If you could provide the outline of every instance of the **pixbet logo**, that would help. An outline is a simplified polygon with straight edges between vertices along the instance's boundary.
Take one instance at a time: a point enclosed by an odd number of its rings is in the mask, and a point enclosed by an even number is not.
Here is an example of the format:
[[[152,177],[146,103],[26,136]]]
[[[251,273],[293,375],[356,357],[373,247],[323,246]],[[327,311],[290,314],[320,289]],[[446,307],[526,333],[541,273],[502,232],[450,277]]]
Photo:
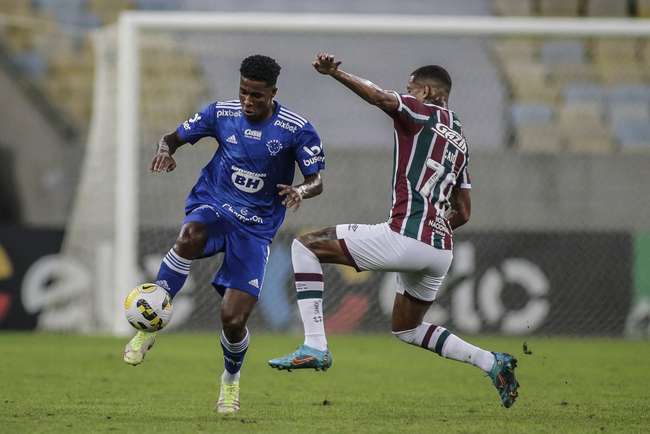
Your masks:
[[[278,120],[275,121],[273,125],[287,130],[293,133],[297,132],[297,126],[295,126],[287,122],[278,119]]]
[[[234,110],[221,109],[216,112],[216,118],[228,116],[229,117],[240,117],[242,112]]]

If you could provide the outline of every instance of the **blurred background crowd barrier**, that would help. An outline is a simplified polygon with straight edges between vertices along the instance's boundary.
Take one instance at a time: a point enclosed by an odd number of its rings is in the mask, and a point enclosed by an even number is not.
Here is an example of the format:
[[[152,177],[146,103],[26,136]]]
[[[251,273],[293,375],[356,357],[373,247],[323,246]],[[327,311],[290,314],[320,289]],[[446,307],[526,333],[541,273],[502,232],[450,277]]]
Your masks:
[[[261,300],[252,325],[260,330],[291,331],[299,329],[289,249],[292,237],[307,230],[342,223],[377,223],[387,219],[391,195],[392,127],[388,118],[333,81],[316,74],[309,64],[316,51],[327,50],[341,57],[344,69],[403,92],[410,72],[422,64],[437,63],[449,69],[454,83],[450,105],[462,119],[471,150],[473,214],[468,226],[458,231],[453,268],[427,319],[469,333],[649,336],[650,328],[650,39],[646,36],[451,35],[286,33],[263,31],[203,31],[154,29],[141,32],[138,49],[139,69],[137,176],[137,257],[140,280],[151,280],[179,229],[185,195],[217,145],[207,139],[178,152],[178,171],[158,177],[148,173],[148,163],[158,138],[213,100],[237,98],[240,59],[259,52],[276,58],[282,66],[277,100],[311,120],[322,136],[327,156],[324,195],[305,203],[297,214],[288,213],[282,230],[274,242]],[[307,1],[247,2],[245,11],[237,1],[168,0],[4,0],[0,2],[0,92],[4,114],[0,118],[0,328],[33,328],[76,331],[115,331],[115,294],[129,289],[114,287],[116,185],[125,177],[117,161],[118,86],[117,19],[124,10],[377,14],[445,15],[476,17],[610,17],[642,22],[650,15],[650,0],[563,0]],[[330,265],[326,269],[326,325],[333,332],[387,331],[394,289],[392,273],[361,273]],[[218,322],[218,297],[207,283],[221,258],[195,262],[187,286],[175,301],[174,330],[216,329]]]

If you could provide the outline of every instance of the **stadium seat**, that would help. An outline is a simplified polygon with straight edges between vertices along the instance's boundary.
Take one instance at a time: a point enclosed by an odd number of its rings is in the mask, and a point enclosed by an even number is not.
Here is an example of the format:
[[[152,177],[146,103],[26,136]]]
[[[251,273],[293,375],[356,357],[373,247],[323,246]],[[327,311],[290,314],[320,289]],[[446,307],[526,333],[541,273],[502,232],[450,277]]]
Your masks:
[[[612,104],[620,102],[629,103],[635,102],[644,103],[650,103],[650,85],[646,84],[622,84],[624,85],[615,86],[610,88],[607,93],[607,101]]]
[[[588,0],[586,3],[586,16],[607,17],[623,17],[628,15],[628,2],[624,1],[600,0]]]
[[[545,42],[544,42],[541,48],[541,62],[547,65],[566,64],[581,64],[585,62],[586,59],[584,43],[580,40],[550,40]]]
[[[603,102],[607,99],[608,93],[606,88],[598,84],[590,82],[569,83],[563,90],[563,95],[565,103],[570,105],[576,103],[593,101],[596,102]]]
[[[584,152],[597,152],[612,151],[614,147],[610,138],[611,134],[604,121],[602,104],[597,102],[584,102],[566,105],[560,108],[558,115],[559,120],[558,127],[562,136],[566,141],[567,149]]]
[[[622,150],[641,150],[650,151],[650,125],[647,120],[637,121],[631,121],[623,122],[616,127],[614,131],[616,139],[617,139],[621,146]]]
[[[521,38],[523,39],[497,39],[493,45],[493,50],[499,60],[503,63],[532,62],[538,57],[539,49],[539,41],[532,39]]]
[[[580,1],[578,0],[538,0],[539,10],[540,15],[545,16],[564,16],[573,17],[578,16]]]
[[[529,16],[533,15],[533,4],[531,0],[493,0],[493,10],[496,15],[511,16]]]
[[[620,85],[621,83],[638,84],[644,83],[647,79],[648,73],[643,67],[635,63],[627,63],[623,60],[619,63],[604,63],[596,65],[596,69],[601,82],[607,85]]]
[[[608,117],[612,127],[616,130],[620,125],[630,121],[644,121],[650,124],[650,106],[648,103],[640,102],[632,102],[620,101],[608,105]]]
[[[638,17],[643,18],[649,18],[650,16],[650,0],[637,0],[637,13]]]
[[[136,0],[136,5],[137,9],[150,10],[173,10],[180,9],[181,5],[179,0]]]
[[[545,124],[547,125],[524,126],[516,130],[515,147],[524,152],[547,153],[555,153],[561,151],[563,148],[562,140],[558,131],[554,124]]]
[[[639,40],[628,38],[623,39],[609,38],[607,39],[595,39],[592,43],[592,55],[595,62],[602,63],[617,64],[621,62],[630,63],[636,62],[638,58],[639,46]]]
[[[535,103],[513,103],[511,107],[511,113],[513,124],[517,127],[533,124],[546,124],[550,123],[553,116],[553,110],[550,105]]]
[[[591,63],[584,63],[582,64],[558,64],[549,66],[549,70],[550,80],[559,87],[563,88],[571,83],[596,82],[600,79],[597,71]]]
[[[616,145],[608,136],[590,136],[586,138],[580,137],[568,137],[566,148],[569,151],[579,153],[610,153],[616,150]]]
[[[2,0],[0,3],[0,14],[14,15],[23,16],[33,16],[33,10],[32,5],[30,1],[20,0]]]

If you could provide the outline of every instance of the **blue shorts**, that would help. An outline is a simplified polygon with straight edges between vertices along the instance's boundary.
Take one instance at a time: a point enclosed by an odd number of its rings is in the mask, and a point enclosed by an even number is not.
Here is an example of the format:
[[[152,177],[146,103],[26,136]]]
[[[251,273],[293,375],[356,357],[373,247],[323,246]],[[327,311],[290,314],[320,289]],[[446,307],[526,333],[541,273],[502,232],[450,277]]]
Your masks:
[[[197,222],[205,224],[208,229],[208,238],[202,257],[209,257],[224,251],[224,261],[212,280],[212,284],[223,297],[226,287],[242,291],[258,298],[264,281],[265,270],[269,255],[269,241],[256,237],[240,229],[238,224],[224,216],[214,205],[202,205],[189,212],[182,223]]]

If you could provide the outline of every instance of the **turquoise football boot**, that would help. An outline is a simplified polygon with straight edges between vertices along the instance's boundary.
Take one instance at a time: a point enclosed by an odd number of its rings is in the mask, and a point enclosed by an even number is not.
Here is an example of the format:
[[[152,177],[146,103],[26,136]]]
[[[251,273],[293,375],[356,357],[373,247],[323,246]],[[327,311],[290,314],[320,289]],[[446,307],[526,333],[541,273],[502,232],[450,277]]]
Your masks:
[[[271,367],[280,370],[286,370],[290,371],[294,369],[312,369],[325,371],[332,366],[333,358],[331,352],[328,350],[322,351],[306,345],[301,345],[296,351],[286,356],[270,360],[268,363]]]
[[[509,408],[513,405],[518,395],[519,382],[516,379],[514,371],[517,365],[517,361],[514,357],[507,353],[493,352],[495,359],[494,365],[488,375],[491,379],[500,397],[503,406]]]

